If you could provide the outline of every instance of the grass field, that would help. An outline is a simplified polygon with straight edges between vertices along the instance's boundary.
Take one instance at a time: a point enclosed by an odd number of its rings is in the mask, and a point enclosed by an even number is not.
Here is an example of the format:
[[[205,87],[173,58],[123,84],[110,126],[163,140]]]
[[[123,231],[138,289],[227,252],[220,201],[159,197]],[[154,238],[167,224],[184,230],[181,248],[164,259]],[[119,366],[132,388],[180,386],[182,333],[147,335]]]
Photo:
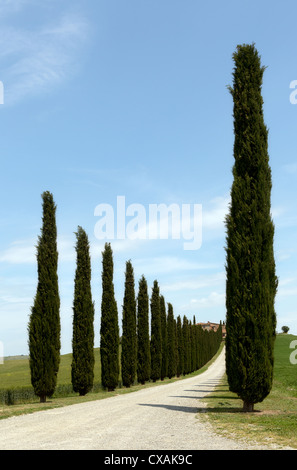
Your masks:
[[[24,356],[18,356],[10,358],[5,358],[4,364],[0,366],[0,388],[21,387],[31,386],[29,364],[28,358]],[[58,384],[71,384],[71,368],[72,354],[61,355],[61,359],[58,376]],[[99,381],[101,374],[101,368],[99,352],[99,347],[95,351],[95,366],[94,370],[95,376],[95,381]]]
[[[229,392],[226,377],[213,393],[208,396],[204,401],[207,405],[207,409],[200,415],[209,420],[213,424],[216,431],[227,436],[253,440],[261,444],[274,443],[283,446],[287,446],[297,448],[297,365],[291,364],[289,359],[292,352],[290,345],[291,341],[296,340],[297,337],[289,334],[279,334],[276,339],[275,346],[275,357],[274,378],[272,391],[266,399],[261,403],[255,404],[255,413],[246,413],[242,412],[242,401],[234,394]]]

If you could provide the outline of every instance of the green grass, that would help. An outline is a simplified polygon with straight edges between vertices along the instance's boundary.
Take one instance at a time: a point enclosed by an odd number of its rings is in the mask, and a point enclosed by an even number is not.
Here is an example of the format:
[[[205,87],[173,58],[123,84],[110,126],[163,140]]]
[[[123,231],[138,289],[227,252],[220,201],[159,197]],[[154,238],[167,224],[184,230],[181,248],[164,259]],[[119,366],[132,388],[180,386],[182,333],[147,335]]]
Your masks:
[[[31,385],[29,365],[29,359],[25,356],[20,356],[18,357],[8,358],[4,360],[4,364],[0,366],[0,389],[18,387],[30,387]],[[71,384],[71,368],[72,354],[61,355],[61,360],[59,368],[57,385]],[[95,351],[95,366],[94,370],[95,374],[94,380],[97,382],[100,381],[101,372],[101,368],[99,352],[99,347]]]
[[[201,415],[212,423],[215,431],[229,437],[252,441],[262,444],[273,444],[285,447],[297,448],[297,365],[291,364],[289,358],[292,351],[289,346],[292,340],[297,340],[296,336],[285,334],[281,334],[276,336],[275,349],[275,361],[273,387],[268,397],[261,403],[255,404],[255,413],[243,413],[242,408],[242,402],[237,396],[229,391],[226,376],[213,393],[206,397],[203,401],[208,404]]]

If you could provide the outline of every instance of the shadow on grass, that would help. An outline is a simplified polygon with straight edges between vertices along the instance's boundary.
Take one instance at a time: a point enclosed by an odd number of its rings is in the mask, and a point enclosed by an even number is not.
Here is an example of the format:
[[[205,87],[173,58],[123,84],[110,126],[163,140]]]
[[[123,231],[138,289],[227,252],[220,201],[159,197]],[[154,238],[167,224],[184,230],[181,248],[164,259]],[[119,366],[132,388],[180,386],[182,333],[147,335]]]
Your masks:
[[[224,406],[220,407],[212,407],[214,408],[202,407],[197,409],[197,413],[208,413],[206,414],[213,413],[222,413],[245,414],[243,415],[254,414],[260,412],[260,410],[254,410],[253,412],[249,412],[249,413],[243,410],[243,408],[231,407]]]

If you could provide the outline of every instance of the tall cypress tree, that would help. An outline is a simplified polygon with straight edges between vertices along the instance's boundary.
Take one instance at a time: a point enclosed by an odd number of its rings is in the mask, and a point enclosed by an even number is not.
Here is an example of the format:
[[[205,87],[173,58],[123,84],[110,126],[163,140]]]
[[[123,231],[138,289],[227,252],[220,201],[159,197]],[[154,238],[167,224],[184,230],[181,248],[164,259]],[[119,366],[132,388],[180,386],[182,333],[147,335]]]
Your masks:
[[[277,286],[273,248],[274,227],[271,218],[271,173],[268,154],[268,134],[263,117],[263,102],[261,91],[264,68],[261,64],[260,58],[254,45],[239,45],[233,56],[235,65],[233,75],[233,86],[230,90],[233,98],[234,136],[234,153],[233,180],[230,211],[226,219],[227,231],[226,264],[227,282],[226,287],[227,327],[226,348],[226,367],[230,390],[236,393],[243,401],[245,411],[252,411],[255,403],[260,402],[269,394],[272,385],[273,371],[273,354],[276,320],[274,302]]]
[[[143,384],[150,379],[151,371],[150,341],[149,334],[149,297],[148,292],[147,281],[143,275],[139,281],[139,287],[137,301],[137,378],[139,383]]]
[[[160,308],[161,326],[162,348],[162,355],[161,376],[161,380],[165,380],[163,379],[167,376],[168,364],[168,349],[167,344],[168,340],[167,335],[167,320],[166,307],[165,300],[163,295],[161,295],[160,298]]]
[[[115,299],[113,279],[113,255],[110,243],[106,243],[102,256],[102,291],[101,314],[100,339],[101,375],[102,373],[102,385],[110,391],[114,390],[118,384],[119,376],[119,334],[118,315],[117,304]]]
[[[182,328],[182,324],[180,314],[177,318],[177,373],[176,373],[178,377],[183,374],[184,366],[184,342]]]
[[[192,356],[193,350],[193,330],[192,321],[190,320],[188,325],[189,333],[189,342],[188,346],[189,350],[188,354],[189,354],[188,358],[189,362],[189,373],[193,372]]]
[[[126,261],[125,288],[123,304],[122,327],[122,339],[121,368],[123,386],[129,387],[134,383],[137,365],[137,348],[136,321],[136,302],[135,293],[134,274],[131,261]]]
[[[155,279],[152,291],[151,302],[151,340],[150,344],[151,360],[151,378],[154,382],[161,377],[162,351],[162,341],[161,328],[160,305],[160,301],[159,286],[157,281]]]
[[[184,352],[183,371],[183,375],[189,374],[190,370],[190,355],[189,346],[190,342],[189,333],[189,323],[187,318],[184,314],[182,328],[184,347]]]
[[[89,241],[86,233],[80,225],[76,234],[77,241],[76,246],[77,265],[76,267],[73,308],[73,335],[72,344],[73,354],[71,372],[73,390],[82,396],[88,393],[92,389],[94,378],[94,304],[92,300],[91,285],[91,263],[89,251]]]
[[[57,238],[56,217],[56,206],[54,202],[53,195],[47,191],[42,194],[43,204],[43,222],[41,234],[38,239],[37,254],[38,276],[38,281],[37,290],[32,309],[28,326],[31,381],[33,387],[36,395],[40,397],[40,402],[45,402],[47,397],[51,397],[55,390],[60,360],[60,302],[57,271],[58,263]]]
[[[173,307],[171,303],[168,303],[168,322],[167,320],[168,326],[168,359],[169,357],[168,366],[168,377],[171,378],[176,375],[177,368],[176,357],[176,327],[174,318]]]

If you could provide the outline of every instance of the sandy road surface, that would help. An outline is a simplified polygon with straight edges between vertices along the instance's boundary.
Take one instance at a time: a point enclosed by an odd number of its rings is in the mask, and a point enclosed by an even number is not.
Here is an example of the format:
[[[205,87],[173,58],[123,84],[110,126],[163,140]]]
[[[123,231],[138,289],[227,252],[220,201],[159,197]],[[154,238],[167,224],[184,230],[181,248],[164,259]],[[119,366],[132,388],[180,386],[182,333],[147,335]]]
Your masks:
[[[38,412],[32,414],[0,420],[0,450],[30,449],[41,450],[81,450],[85,449],[122,450],[175,450],[250,449],[254,447],[215,435],[208,424],[199,419],[198,409],[204,406],[201,399],[210,392],[220,379],[224,371],[225,365],[224,350],[217,360],[203,374],[166,385],[162,385],[123,395],[115,396],[107,399]]]

